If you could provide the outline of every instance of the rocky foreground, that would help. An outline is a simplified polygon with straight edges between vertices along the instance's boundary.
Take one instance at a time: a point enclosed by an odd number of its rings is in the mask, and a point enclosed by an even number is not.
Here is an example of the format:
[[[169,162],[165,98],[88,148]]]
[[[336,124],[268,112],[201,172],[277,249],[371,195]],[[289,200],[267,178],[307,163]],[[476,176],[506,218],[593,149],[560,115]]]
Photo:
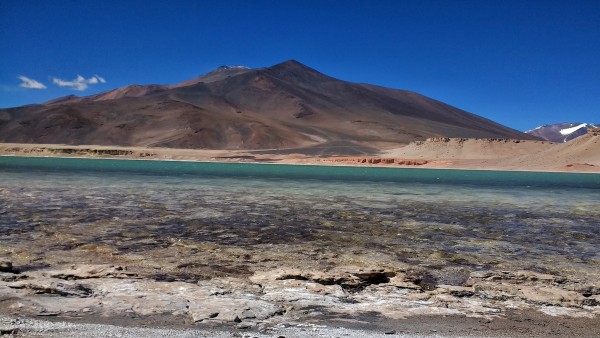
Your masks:
[[[234,276],[195,281],[138,274],[125,266],[107,265],[76,265],[22,270],[7,260],[0,264],[0,307],[2,314],[17,317],[57,318],[77,322],[104,323],[226,330],[237,332],[261,332],[265,334],[278,329],[311,323],[369,329],[389,334],[403,332],[402,327],[417,320],[422,325],[408,329],[409,333],[431,334],[439,330],[446,335],[463,334],[469,330],[482,335],[502,336],[518,330],[519,334],[540,335],[539,318],[558,315],[548,322],[578,322],[572,329],[590,333],[600,328],[600,285],[559,276],[528,271],[485,271],[471,272],[461,286],[429,284],[423,271],[407,269],[397,270],[380,267],[339,266],[319,270],[282,268],[266,271],[257,271],[248,276]],[[19,331],[19,321],[4,320],[2,333],[15,333]],[[549,325],[547,333],[561,333],[558,325]],[[517,317],[529,324],[519,328]],[[454,327],[458,318],[462,318],[464,324]],[[563,335],[573,331],[563,329]]]

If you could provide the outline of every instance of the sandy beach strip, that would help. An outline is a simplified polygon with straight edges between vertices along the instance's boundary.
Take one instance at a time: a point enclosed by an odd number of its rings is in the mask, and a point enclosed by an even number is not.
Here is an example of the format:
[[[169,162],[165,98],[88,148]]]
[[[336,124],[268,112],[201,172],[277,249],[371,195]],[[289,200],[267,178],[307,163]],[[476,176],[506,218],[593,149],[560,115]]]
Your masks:
[[[600,145],[596,147],[600,137],[596,137],[585,142],[585,154],[578,151],[567,152],[564,144],[553,145],[547,142],[533,141],[523,141],[515,144],[505,143],[494,145],[492,150],[479,144],[488,141],[474,140],[475,145],[470,145],[464,151],[464,144],[444,142],[438,146],[427,144],[423,146],[408,145],[400,148],[388,149],[372,156],[319,156],[303,154],[300,149],[296,154],[293,149],[283,153],[277,150],[263,150],[259,151],[235,150],[182,149],[81,145],[27,144],[0,144],[0,156],[51,157],[126,159],[177,161],[253,163],[340,166],[354,166],[408,168],[517,171],[600,173],[600,154],[596,155],[600,150]],[[549,155],[552,150],[559,152],[558,157]],[[514,147],[524,148],[518,151]]]

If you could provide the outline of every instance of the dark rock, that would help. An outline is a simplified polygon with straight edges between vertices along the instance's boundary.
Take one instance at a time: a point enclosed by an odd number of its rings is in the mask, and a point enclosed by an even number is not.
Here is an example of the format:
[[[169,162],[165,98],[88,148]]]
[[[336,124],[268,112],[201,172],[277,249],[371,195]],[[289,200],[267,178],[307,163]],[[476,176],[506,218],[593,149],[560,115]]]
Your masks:
[[[0,272],[0,281],[7,282],[13,282],[26,279],[29,277],[27,275],[10,273],[4,273]]]
[[[85,285],[78,283],[73,284],[59,283],[38,284],[32,283],[16,283],[9,285],[10,288],[17,289],[26,289],[31,291],[36,294],[52,294],[61,296],[66,297],[77,297],[84,298],[92,296],[93,290]]]
[[[0,261],[0,272],[17,273],[19,273],[19,271],[14,268],[12,262],[2,260],[4,261]]]
[[[0,335],[15,335],[19,333],[19,328],[12,328],[8,329],[0,329]]]

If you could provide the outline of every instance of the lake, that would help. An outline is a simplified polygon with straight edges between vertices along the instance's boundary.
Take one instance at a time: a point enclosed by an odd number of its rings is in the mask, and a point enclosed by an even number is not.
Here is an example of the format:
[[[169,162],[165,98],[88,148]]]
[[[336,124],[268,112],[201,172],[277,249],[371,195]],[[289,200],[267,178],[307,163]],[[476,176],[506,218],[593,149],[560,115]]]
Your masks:
[[[55,158],[0,157],[0,255],[28,255],[31,266],[68,262],[117,260],[121,257],[139,257],[160,261],[172,259],[182,252],[172,250],[175,244],[197,248],[190,254],[200,254],[204,248],[239,251],[218,263],[207,262],[203,274],[212,264],[223,274],[251,270],[252,261],[240,262],[238,256],[245,250],[270,250],[273,260],[293,260],[294,255],[308,252],[323,259],[314,264],[328,264],[341,254],[374,255],[383,262],[394,262],[431,269],[436,283],[460,283],[457,270],[520,269],[571,275],[598,281],[600,268],[600,174],[479,171],[228,163]],[[285,251],[293,245],[295,254]]]

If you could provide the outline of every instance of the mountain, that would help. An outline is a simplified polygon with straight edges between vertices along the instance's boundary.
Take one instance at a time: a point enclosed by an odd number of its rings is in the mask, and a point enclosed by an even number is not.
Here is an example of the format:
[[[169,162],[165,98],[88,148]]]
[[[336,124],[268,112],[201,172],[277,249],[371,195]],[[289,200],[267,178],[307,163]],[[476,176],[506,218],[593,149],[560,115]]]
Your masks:
[[[189,80],[170,86],[172,88],[184,87],[186,86],[193,85],[200,82],[207,83],[213,82],[226,79],[232,76],[239,75],[247,72],[251,70],[250,68],[243,66],[221,66],[216,69],[206,74],[200,76],[196,78]]]
[[[133,85],[86,97],[69,96],[44,103],[0,110],[0,142],[25,143],[82,144],[219,149],[278,149],[292,151],[337,154],[367,153],[379,148],[434,137],[495,138],[534,139],[535,137],[515,130],[481,117],[413,92],[339,80],[321,73],[294,60],[290,60],[267,68],[251,69],[244,67],[222,67],[199,77],[173,85]]]
[[[586,134],[589,128],[600,128],[600,124],[582,123],[558,123],[556,124],[552,124],[544,125],[528,131],[526,133],[548,141],[560,143],[569,141]]]

